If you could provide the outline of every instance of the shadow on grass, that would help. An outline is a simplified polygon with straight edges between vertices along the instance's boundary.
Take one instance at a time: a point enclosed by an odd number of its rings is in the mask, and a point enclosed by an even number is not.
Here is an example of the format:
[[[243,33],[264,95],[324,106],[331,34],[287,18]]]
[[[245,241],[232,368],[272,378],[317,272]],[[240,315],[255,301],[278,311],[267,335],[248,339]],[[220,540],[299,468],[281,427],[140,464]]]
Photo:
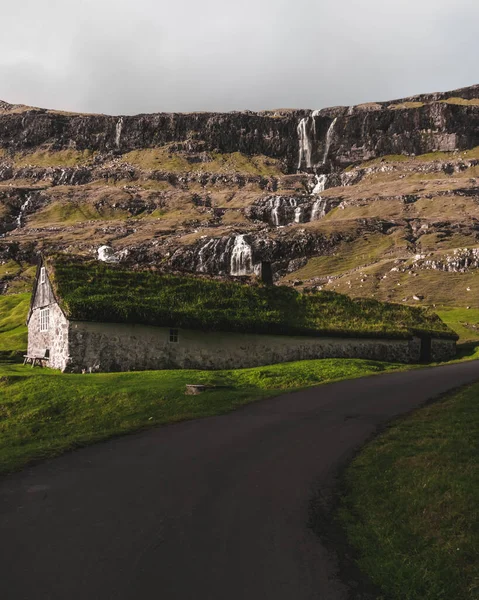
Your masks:
[[[478,358],[479,360],[479,342],[467,342],[463,343],[457,344],[457,354],[456,358],[459,360],[464,360]]]

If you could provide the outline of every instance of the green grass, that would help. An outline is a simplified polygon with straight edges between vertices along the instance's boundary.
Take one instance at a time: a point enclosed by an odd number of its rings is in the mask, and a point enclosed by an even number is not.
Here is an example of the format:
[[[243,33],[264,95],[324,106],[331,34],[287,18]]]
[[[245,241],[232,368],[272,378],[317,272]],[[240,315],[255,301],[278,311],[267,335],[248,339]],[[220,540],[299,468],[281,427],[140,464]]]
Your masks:
[[[479,464],[477,460],[479,432],[479,384],[475,384],[424,408],[397,422],[383,434],[365,447],[352,463],[345,474],[344,493],[338,517],[347,531],[349,542],[357,549],[359,566],[382,591],[384,600],[477,600],[479,594]]]
[[[408,337],[411,332],[432,332],[436,335],[448,337],[455,335],[434,313],[419,308],[396,304],[386,304],[370,299],[353,300],[347,296],[328,291],[311,294],[301,294],[286,286],[247,285],[194,277],[166,275],[153,271],[134,271],[119,267],[115,268],[96,261],[84,261],[59,257],[49,263],[49,269],[58,298],[66,314],[74,319],[107,322],[128,322],[214,331],[233,331],[272,334],[301,335],[316,335],[321,334],[384,337]]]
[[[32,165],[40,167],[72,167],[89,163],[95,153],[89,150],[82,151],[72,150],[52,150],[46,149],[36,151],[32,153],[17,154],[13,157],[13,161],[16,166],[21,166]]]
[[[334,254],[309,258],[307,264],[298,270],[286,276],[284,280],[309,279],[316,277],[326,277],[346,273],[351,270],[380,260],[402,250],[401,241],[392,235],[385,235],[377,233],[366,233],[360,238],[350,242],[343,242],[339,244]]]
[[[392,104],[387,107],[389,109],[396,110],[400,109],[404,109],[419,108],[424,106],[425,105],[423,102],[413,101],[407,101],[400,103],[396,104]]]
[[[479,106],[479,98],[467,99],[462,98],[458,97],[452,97],[439,101],[444,103],[451,104],[466,106]]]
[[[440,318],[452,329],[459,335],[459,342],[462,343],[479,342],[479,309],[470,309],[462,308],[444,307],[436,311]]]
[[[19,365],[0,364],[0,472],[13,471],[29,463],[57,455],[67,450],[118,435],[156,425],[226,413],[242,405],[282,392],[340,379],[350,378],[404,368],[400,365],[355,359],[343,360],[325,359],[230,371],[195,371],[187,370],[71,375]],[[199,396],[185,396],[185,384],[198,383],[227,387],[212,388]]]
[[[18,350],[26,350],[27,346],[27,328],[25,324],[25,320],[29,309],[30,299],[30,294],[14,294],[12,295],[0,296],[0,351],[7,352]]]
[[[212,173],[241,173],[246,175],[269,176],[278,176],[282,174],[282,168],[279,160],[260,155],[252,156],[246,155],[239,152],[231,153],[219,153],[215,152],[205,153],[206,160],[202,162],[190,162],[186,156],[170,150],[168,147],[159,147],[132,151],[122,156],[124,161],[145,170],[159,170],[178,173],[183,173],[191,171],[198,171]]]

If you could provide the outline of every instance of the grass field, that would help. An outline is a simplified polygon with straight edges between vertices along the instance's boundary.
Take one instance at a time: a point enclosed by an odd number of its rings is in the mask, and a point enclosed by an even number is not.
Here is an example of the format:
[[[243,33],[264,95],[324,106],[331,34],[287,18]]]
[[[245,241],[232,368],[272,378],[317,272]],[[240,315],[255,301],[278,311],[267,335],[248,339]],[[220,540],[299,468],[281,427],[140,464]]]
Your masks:
[[[344,493],[338,517],[347,531],[349,542],[357,549],[359,566],[382,591],[384,600],[477,600],[479,595],[479,464],[477,460],[479,432],[479,384],[475,384],[426,407],[395,423],[382,435],[366,446],[346,471]]]

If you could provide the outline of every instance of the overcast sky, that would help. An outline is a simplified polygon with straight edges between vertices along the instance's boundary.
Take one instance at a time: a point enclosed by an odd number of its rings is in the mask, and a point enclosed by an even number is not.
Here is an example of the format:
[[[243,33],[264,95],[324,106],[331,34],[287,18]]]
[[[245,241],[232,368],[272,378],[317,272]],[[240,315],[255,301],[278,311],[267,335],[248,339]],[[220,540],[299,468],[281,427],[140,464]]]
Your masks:
[[[318,108],[397,98],[418,93],[449,90],[479,82],[479,4],[478,0],[281,0],[130,0],[0,0],[2,31],[0,38],[0,100],[58,109],[129,115],[142,112],[290,108]]]

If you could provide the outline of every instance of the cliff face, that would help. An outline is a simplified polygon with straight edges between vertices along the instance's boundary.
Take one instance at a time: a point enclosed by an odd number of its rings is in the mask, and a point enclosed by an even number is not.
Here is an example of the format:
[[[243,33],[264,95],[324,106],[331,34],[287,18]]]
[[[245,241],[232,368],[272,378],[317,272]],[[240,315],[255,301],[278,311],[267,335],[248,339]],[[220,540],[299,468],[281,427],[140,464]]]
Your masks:
[[[465,259],[456,270],[456,257],[474,255],[479,240],[479,85],[461,90],[351,107],[334,107],[318,111],[284,110],[258,112],[161,114],[116,117],[62,113],[0,102],[0,290],[18,290],[25,270],[38,251],[64,251],[94,255],[102,245],[113,249],[100,253],[103,258],[162,268],[228,277],[254,276],[263,261],[271,262],[276,281],[337,289],[353,294],[407,302],[418,293],[429,303],[439,298],[436,274],[460,273],[479,299],[479,286],[472,277],[478,261]],[[476,303],[468,294],[451,291],[442,301]],[[428,281],[428,287],[421,291],[420,281]]]
[[[100,152],[126,152],[174,143],[177,150],[192,152],[213,151],[223,153],[240,152],[251,155],[258,154],[283,159],[292,165],[297,154],[296,131],[298,116],[306,111],[293,111],[286,113],[261,114],[246,112],[219,114],[215,113],[159,114],[116,117],[101,115],[90,115],[64,114],[38,109],[28,109],[21,112],[4,110],[0,115],[0,146],[11,151],[26,151],[49,144],[55,150],[70,148]]]
[[[448,151],[472,148],[479,144],[479,102],[470,104],[479,98],[479,85],[446,94],[425,95],[383,103],[371,103],[354,107],[337,107],[313,112],[304,110],[218,113],[180,113],[127,116],[84,115],[15,106],[0,101],[0,147],[12,152],[27,151],[47,145],[56,150],[70,149],[125,153],[134,150],[174,144],[176,149],[188,153],[211,151],[222,153],[240,152],[250,155],[262,155],[283,160],[288,171],[319,168],[325,170],[389,154],[422,154],[433,151]],[[462,103],[451,103],[448,99],[460,99]]]

